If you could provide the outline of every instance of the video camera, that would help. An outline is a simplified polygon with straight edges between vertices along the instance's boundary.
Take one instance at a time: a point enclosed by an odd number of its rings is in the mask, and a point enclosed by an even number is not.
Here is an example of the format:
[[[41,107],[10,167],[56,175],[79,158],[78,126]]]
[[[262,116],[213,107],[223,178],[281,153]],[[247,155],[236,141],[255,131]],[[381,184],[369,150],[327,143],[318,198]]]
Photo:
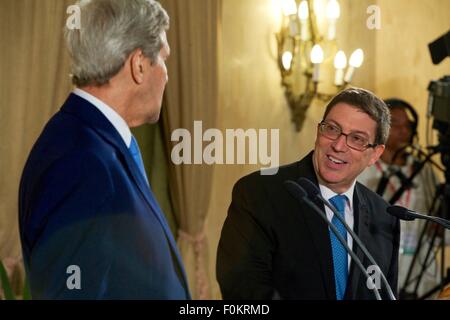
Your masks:
[[[447,75],[436,81],[431,81],[428,87],[429,95],[429,112],[434,118],[433,128],[438,130],[441,135],[449,135],[450,121],[450,76]],[[433,64],[438,64],[448,56],[450,56],[450,29],[449,31],[428,45]]]

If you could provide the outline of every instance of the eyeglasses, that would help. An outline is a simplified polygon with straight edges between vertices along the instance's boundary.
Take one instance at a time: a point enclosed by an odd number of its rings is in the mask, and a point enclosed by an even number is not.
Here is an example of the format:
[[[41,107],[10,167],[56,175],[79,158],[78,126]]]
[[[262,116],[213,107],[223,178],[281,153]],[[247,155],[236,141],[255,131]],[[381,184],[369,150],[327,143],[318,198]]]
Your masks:
[[[367,138],[362,135],[355,132],[351,132],[348,134],[343,133],[340,127],[332,124],[325,121],[319,122],[319,130],[320,134],[332,140],[337,140],[343,134],[346,138],[346,142],[347,146],[355,150],[360,151],[364,151],[369,148],[374,148],[379,144],[370,144]]]

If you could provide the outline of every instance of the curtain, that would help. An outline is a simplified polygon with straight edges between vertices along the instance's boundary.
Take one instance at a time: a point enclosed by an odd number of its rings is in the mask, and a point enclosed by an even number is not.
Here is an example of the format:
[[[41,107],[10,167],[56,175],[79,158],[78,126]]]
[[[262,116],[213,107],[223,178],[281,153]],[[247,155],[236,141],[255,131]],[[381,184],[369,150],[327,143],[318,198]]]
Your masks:
[[[168,34],[168,40],[171,47],[171,56],[168,61],[169,82],[166,91],[166,101],[163,111],[163,124],[167,146],[168,159],[170,159],[171,150],[177,142],[171,142],[171,133],[178,128],[186,128],[191,134],[193,139],[193,128],[195,120],[202,121],[203,130],[215,127],[218,104],[218,62],[221,0],[191,0],[187,1],[171,0],[160,0],[171,18],[171,24]],[[171,165],[169,169],[170,191],[174,212],[178,227],[178,243],[185,266],[194,299],[210,299],[210,290],[208,272],[208,253],[207,240],[205,234],[205,221],[210,200],[213,174],[213,166],[187,164],[175,165],[170,161]]]
[[[0,68],[1,72],[0,83],[0,256],[10,273],[14,273],[13,268],[21,268],[21,252],[18,229],[18,195],[19,181],[26,158],[34,142],[48,120],[60,107],[71,88],[71,82],[69,76],[69,58],[65,51],[62,32],[67,17],[66,8],[74,1],[62,0],[42,0],[38,1],[24,0],[1,0],[0,5],[0,36],[2,49],[0,51]]]

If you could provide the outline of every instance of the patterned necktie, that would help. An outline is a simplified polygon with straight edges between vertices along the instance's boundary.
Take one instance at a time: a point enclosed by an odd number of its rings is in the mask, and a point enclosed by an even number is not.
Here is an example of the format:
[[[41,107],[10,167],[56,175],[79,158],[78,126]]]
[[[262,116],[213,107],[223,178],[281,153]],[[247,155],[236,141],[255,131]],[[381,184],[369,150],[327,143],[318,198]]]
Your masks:
[[[149,184],[145,170],[142,158],[138,144],[134,136],[132,136],[131,143],[129,149],[132,156],[142,174],[148,184]]]
[[[338,239],[335,235],[331,229],[329,229],[332,249],[333,259],[334,272],[335,276],[336,294],[337,300],[342,300],[345,293],[348,275],[348,271],[347,252],[345,248]],[[331,204],[335,207],[341,216],[341,217],[345,218],[345,210],[346,196],[342,195],[336,195],[329,200]],[[344,226],[337,217],[333,216],[331,223],[334,225],[345,240],[347,239],[347,234],[346,230]]]

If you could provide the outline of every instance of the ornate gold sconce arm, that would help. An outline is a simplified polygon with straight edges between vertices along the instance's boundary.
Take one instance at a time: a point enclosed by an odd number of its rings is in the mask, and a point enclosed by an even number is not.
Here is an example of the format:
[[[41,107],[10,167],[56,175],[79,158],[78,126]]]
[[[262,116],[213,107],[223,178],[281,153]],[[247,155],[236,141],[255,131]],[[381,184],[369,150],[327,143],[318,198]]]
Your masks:
[[[350,59],[350,64],[344,76],[344,70],[347,65],[347,59],[344,52],[337,50],[336,37],[336,23],[340,14],[340,8],[337,0],[328,0],[325,12],[320,12],[316,14],[315,1],[326,1],[324,0],[281,0],[283,15],[281,29],[276,35],[278,52],[278,63],[286,98],[292,113],[292,119],[297,131],[301,130],[309,107],[314,99],[319,99],[323,101],[328,101],[337,92],[349,84],[355,70],[363,63],[363,53],[361,49],[356,50]],[[335,79],[325,79],[320,76],[320,69],[334,57]],[[317,17],[320,15],[326,15],[328,31],[326,37],[321,35]],[[319,91],[320,83],[326,84],[328,82],[334,82],[335,92],[331,94],[324,93]],[[326,57],[323,51],[325,47]]]

